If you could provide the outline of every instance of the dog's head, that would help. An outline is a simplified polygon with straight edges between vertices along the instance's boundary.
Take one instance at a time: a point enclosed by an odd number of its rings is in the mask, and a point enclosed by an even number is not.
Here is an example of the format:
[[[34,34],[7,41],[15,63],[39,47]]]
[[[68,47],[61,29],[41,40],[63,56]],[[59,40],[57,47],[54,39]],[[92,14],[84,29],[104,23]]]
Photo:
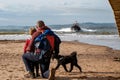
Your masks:
[[[77,54],[77,52],[75,51],[71,53],[71,56],[76,56]]]

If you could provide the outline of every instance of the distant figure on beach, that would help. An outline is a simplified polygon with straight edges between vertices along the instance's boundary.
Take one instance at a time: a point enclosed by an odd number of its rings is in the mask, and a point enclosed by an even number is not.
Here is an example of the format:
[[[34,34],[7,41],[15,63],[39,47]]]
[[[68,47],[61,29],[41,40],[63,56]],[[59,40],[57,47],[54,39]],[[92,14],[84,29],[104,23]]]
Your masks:
[[[78,22],[76,21],[71,28],[72,31],[77,32],[81,30],[81,29]]]
[[[32,35],[32,37],[30,41],[28,46],[26,47],[24,52],[25,52],[22,57],[27,70],[29,73],[28,72],[29,76],[29,77],[36,78],[34,77],[39,77],[35,75],[33,68],[31,65],[31,63],[35,63],[40,64],[41,74],[43,78],[48,78],[50,73],[49,68],[51,56],[53,57],[53,58],[58,56],[59,52],[59,46],[61,42],[60,38],[49,28],[45,25],[43,21],[38,21],[36,27],[36,33],[35,31]],[[38,75],[39,75],[38,71],[37,74]],[[38,70],[37,68],[36,70]],[[30,69],[27,69],[28,68]]]

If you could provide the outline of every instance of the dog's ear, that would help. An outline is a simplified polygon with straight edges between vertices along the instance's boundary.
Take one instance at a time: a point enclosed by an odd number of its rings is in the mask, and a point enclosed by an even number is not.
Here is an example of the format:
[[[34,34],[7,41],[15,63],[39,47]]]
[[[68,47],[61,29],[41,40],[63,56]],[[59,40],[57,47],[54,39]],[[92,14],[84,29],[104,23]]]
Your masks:
[[[59,58],[63,57],[61,56],[63,55],[58,55]]]
[[[77,52],[75,51],[71,53],[72,56],[77,55]]]
[[[77,54],[77,52],[76,51],[72,52]]]

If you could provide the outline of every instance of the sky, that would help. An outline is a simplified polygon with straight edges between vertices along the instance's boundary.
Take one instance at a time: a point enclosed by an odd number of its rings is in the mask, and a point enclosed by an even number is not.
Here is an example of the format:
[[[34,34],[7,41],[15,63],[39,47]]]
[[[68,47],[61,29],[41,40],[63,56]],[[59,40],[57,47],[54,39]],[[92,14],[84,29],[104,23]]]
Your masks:
[[[34,25],[39,20],[44,20],[47,25],[56,24],[68,24],[73,23],[76,21],[78,21],[80,23],[88,22],[101,23],[113,23],[115,22],[113,13],[110,5],[108,1],[109,0],[0,0],[0,25]]]

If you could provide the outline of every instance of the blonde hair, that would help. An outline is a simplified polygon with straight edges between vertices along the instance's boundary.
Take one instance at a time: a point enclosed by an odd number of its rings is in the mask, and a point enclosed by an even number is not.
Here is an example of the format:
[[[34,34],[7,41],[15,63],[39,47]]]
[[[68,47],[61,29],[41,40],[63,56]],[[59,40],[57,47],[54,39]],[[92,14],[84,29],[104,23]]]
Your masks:
[[[32,35],[33,35],[34,32],[36,32],[36,28],[32,27],[29,29],[29,34]]]

